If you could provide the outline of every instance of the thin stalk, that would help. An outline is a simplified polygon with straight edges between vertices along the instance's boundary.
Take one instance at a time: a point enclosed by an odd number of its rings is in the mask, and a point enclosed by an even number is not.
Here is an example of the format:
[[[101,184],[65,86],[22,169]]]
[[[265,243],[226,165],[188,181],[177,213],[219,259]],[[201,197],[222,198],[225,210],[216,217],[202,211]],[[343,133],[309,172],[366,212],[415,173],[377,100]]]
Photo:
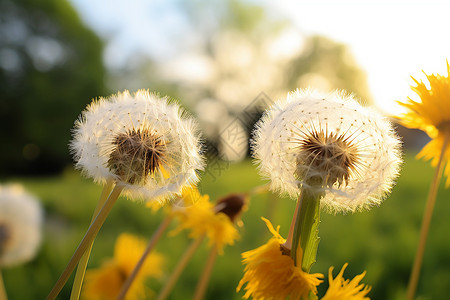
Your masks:
[[[292,249],[292,245],[294,233],[295,226],[301,201],[299,199],[296,203],[295,209],[291,223],[289,231],[288,236],[285,243],[283,244],[286,248],[291,250]]]
[[[50,292],[46,299],[47,300],[54,300],[61,290],[65,284],[78,263],[90,244],[95,238],[120,194],[123,189],[123,185],[116,185],[105,203],[97,216],[88,229],[86,233],[72,257],[53,288]]]
[[[296,266],[300,258],[302,270],[309,273],[311,266],[316,260],[317,249],[319,241],[318,232],[318,226],[320,222],[320,200],[323,194],[308,190],[303,190],[299,198],[300,206],[297,213],[294,230],[292,247],[291,252],[291,256],[294,262]],[[302,257],[298,257],[301,253]]]
[[[193,300],[200,300],[204,299],[205,292],[209,282],[216,257],[217,257],[218,251],[216,246],[214,246],[211,250],[204,268],[203,271],[202,275],[196,288],[196,289]]]
[[[0,272],[0,300],[6,300],[8,299],[6,291],[4,284],[3,275],[2,277],[1,269]]]
[[[172,220],[172,216],[168,216],[162,222],[154,233],[146,249],[138,262],[134,268],[132,272],[123,285],[119,294],[116,300],[123,300],[141,268],[144,264],[145,260],[151,252],[159,240],[162,235],[170,224]]]
[[[83,255],[78,265],[71,293],[70,300],[78,300],[80,297],[82,284],[84,279],[86,269],[89,259],[91,251],[93,246],[94,240],[88,245],[87,251]],[[99,200],[94,211],[90,225],[92,223],[99,212],[105,203],[114,186],[114,181],[108,180],[103,189]]]
[[[407,300],[413,300],[415,296],[421,268],[428,234],[433,212],[440,180],[441,180],[444,164],[443,165],[445,151],[450,137],[448,133],[445,138],[437,166],[435,172],[433,180],[431,184],[426,204],[424,215],[422,222],[420,235],[418,247],[415,258],[412,271],[410,276],[407,294]]]
[[[162,291],[158,294],[157,300],[164,300],[167,298],[179,277],[189,261],[193,255],[200,245],[204,238],[204,236],[202,236],[193,241],[189,247],[185,252],[170,277],[168,281],[165,285]]]

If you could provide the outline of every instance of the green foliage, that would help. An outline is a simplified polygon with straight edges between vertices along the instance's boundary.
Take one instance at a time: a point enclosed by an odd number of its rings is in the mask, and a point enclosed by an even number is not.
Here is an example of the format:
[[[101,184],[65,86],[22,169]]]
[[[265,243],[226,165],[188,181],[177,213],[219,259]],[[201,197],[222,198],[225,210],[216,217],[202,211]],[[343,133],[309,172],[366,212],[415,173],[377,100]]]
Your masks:
[[[0,0],[0,21],[2,25],[0,32],[0,91],[1,97],[0,124],[2,140],[2,158],[0,162],[0,176],[20,172],[34,173],[59,170],[70,161],[67,145],[70,139],[70,131],[76,118],[91,99],[104,94],[104,78],[105,72],[102,60],[102,41],[89,29],[84,26],[72,6],[65,0],[19,0],[12,2],[8,0]]]
[[[335,266],[335,275],[345,262],[350,263],[343,277],[351,278],[367,269],[367,274],[363,282],[372,286],[371,299],[403,299],[418,239],[418,235],[426,196],[434,170],[426,162],[414,160],[412,155],[407,155],[402,174],[390,197],[380,206],[369,211],[350,215],[338,215],[322,214],[319,232],[321,239],[317,259],[311,271],[327,274],[329,266]],[[36,179],[16,178],[40,198],[46,210],[45,236],[44,243],[36,259],[22,266],[3,270],[6,287],[11,299],[43,299],[48,293],[68,261],[87,227],[102,188],[69,169],[62,177]],[[281,225],[281,234],[286,238],[296,202],[288,199],[280,199],[270,193],[252,197],[248,210],[242,217],[244,225],[240,230],[242,238],[233,246],[225,247],[225,254],[217,259],[205,299],[241,299],[242,293],[236,294],[235,289],[243,273],[240,253],[261,246],[271,235],[259,217],[263,216],[270,219],[274,225]],[[450,191],[441,186],[429,237],[418,295],[435,299],[445,299],[448,295],[450,259],[450,245],[446,237],[450,222],[448,216]],[[149,238],[164,216],[161,211],[153,214],[141,204],[120,198],[99,234],[94,246],[89,267],[97,267],[107,258],[112,256],[114,241],[121,232],[130,232]],[[241,164],[233,165],[214,177],[205,174],[199,189],[204,193],[209,193],[212,200],[231,192],[243,192],[263,183],[249,160]],[[205,242],[187,267],[176,286],[170,299],[189,299],[192,295],[209,250]],[[167,233],[157,246],[157,250],[167,255],[166,278],[190,243],[184,231],[175,237]],[[63,290],[60,299],[68,299],[72,278]],[[151,287],[158,292],[163,282],[151,281]],[[323,295],[327,286],[325,282],[319,289],[319,295]]]

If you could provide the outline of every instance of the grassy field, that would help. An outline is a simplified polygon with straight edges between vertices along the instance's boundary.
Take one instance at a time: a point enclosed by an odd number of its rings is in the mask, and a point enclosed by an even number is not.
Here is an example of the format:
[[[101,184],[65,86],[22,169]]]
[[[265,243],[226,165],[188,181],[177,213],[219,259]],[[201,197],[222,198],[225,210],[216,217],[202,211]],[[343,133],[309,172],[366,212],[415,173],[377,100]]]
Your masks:
[[[378,208],[352,215],[338,215],[322,214],[320,229],[320,241],[317,260],[311,271],[325,273],[332,264],[339,270],[345,262],[350,262],[345,274],[348,278],[367,270],[367,274],[363,281],[373,287],[369,295],[373,299],[403,299],[418,239],[418,235],[425,201],[434,170],[425,162],[415,160],[412,155],[407,154],[401,174],[391,196]],[[101,188],[70,168],[59,177],[45,178],[14,178],[15,182],[23,183],[27,189],[41,199],[46,215],[44,240],[37,258],[23,266],[3,270],[4,280],[10,299],[44,299],[64,268],[87,228]],[[264,216],[270,219],[274,225],[281,225],[281,233],[286,237],[295,203],[288,199],[281,199],[271,193],[252,197],[248,210],[242,217],[244,225],[240,230],[241,238],[235,245],[226,247],[224,255],[217,257],[206,299],[240,299],[244,293],[236,294],[235,289],[242,275],[240,253],[257,247],[266,242],[270,235],[260,217]],[[418,293],[421,299],[446,299],[450,293],[450,191],[440,187],[428,243]],[[164,216],[162,212],[152,214],[143,204],[120,198],[100,232],[93,249],[89,267],[98,267],[105,258],[112,256],[115,239],[120,233],[129,232],[149,238]],[[208,193],[213,200],[232,192],[243,192],[263,183],[260,179],[255,168],[249,160],[239,164],[231,165],[213,176],[206,174],[199,186],[202,193]],[[198,277],[201,272],[208,249],[205,243],[196,254],[181,277],[169,299],[191,299]],[[167,277],[190,242],[185,232],[175,236],[166,235],[156,249],[167,256],[166,271]],[[72,278],[63,290],[59,299],[69,299]],[[153,289],[159,291],[163,282],[150,282]],[[326,282],[319,291],[319,296],[324,294]]]

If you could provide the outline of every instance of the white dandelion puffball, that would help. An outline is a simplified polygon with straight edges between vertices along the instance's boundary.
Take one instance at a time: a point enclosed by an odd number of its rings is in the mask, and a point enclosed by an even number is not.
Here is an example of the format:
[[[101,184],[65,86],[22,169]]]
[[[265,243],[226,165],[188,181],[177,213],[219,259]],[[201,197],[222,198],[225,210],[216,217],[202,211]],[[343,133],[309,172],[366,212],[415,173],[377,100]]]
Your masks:
[[[16,265],[30,260],[35,256],[41,242],[43,214],[38,200],[33,196],[25,192],[22,186],[15,184],[11,185],[0,185],[0,268]]]
[[[312,189],[322,194],[321,204],[333,212],[352,212],[378,205],[390,191],[398,174],[401,161],[401,144],[388,120],[372,110],[363,107],[350,96],[338,91],[330,94],[323,95],[317,92],[298,90],[288,94],[287,99],[276,103],[266,111],[255,130],[253,144],[254,156],[259,163],[259,169],[261,174],[271,180],[271,189],[297,198],[301,190]]]
[[[144,90],[140,90],[133,95],[126,91],[92,102],[82,114],[75,124],[74,137],[70,145],[76,161],[76,167],[98,182],[113,180],[124,186],[124,192],[129,196],[149,200],[169,198],[176,193],[180,193],[183,186],[189,184],[194,184],[199,180],[197,172],[203,168],[204,162],[201,153],[201,146],[199,133],[196,122],[177,104]]]

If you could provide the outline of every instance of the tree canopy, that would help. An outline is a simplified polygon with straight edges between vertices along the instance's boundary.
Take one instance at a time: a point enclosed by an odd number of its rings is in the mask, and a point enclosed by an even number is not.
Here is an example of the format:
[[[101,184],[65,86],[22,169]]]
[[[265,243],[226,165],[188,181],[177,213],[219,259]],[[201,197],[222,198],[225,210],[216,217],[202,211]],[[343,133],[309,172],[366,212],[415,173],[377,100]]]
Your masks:
[[[84,25],[73,8],[67,0],[0,0],[0,123],[2,142],[2,157],[0,161],[0,172],[2,176],[14,173],[33,173],[60,170],[70,159],[68,144],[70,137],[70,131],[76,118],[90,100],[104,93],[104,81],[105,71],[102,60],[103,44],[99,37]]]

